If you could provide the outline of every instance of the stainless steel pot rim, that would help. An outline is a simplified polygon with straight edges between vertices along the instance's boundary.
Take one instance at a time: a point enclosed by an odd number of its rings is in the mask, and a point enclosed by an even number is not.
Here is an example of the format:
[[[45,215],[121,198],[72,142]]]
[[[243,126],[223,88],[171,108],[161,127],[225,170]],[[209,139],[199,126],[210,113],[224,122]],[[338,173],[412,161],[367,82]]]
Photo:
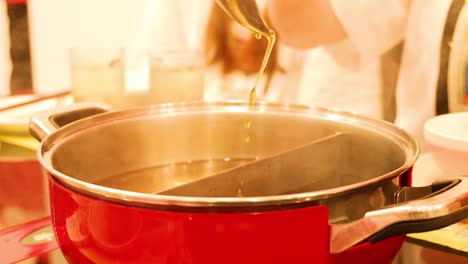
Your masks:
[[[118,203],[133,204],[142,204],[146,207],[159,206],[196,207],[241,207],[278,206],[316,201],[333,197],[375,184],[386,179],[394,178],[412,167],[420,152],[419,146],[414,138],[405,131],[388,122],[377,120],[352,113],[334,109],[296,105],[287,105],[258,102],[252,107],[245,101],[228,101],[226,102],[209,102],[173,103],[167,104],[137,107],[104,113],[82,119],[60,128],[45,138],[41,143],[38,149],[38,160],[45,169],[52,174],[54,178],[66,188],[84,193],[95,198],[107,200]],[[349,123],[359,126],[360,125],[394,137],[399,142],[406,145],[406,151],[411,152],[407,157],[405,164],[396,170],[369,180],[341,187],[312,192],[272,196],[252,197],[228,197],[224,198],[169,196],[128,191],[101,186],[76,179],[66,175],[54,169],[51,163],[43,157],[54,145],[59,144],[61,140],[79,131],[84,131],[88,128],[114,121],[161,114],[172,114],[189,111],[193,113],[202,112],[256,112],[261,113],[265,112],[279,114],[297,114]]]

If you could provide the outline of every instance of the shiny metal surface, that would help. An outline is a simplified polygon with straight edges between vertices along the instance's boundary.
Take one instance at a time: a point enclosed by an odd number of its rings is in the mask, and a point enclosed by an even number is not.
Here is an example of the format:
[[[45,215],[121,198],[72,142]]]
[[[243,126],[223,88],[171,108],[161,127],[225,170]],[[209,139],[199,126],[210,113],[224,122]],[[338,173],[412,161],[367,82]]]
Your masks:
[[[347,134],[337,133],[321,139],[264,158],[254,159],[248,163],[239,165],[212,175],[178,185],[172,188],[159,192],[157,194],[183,196],[210,197],[244,197],[267,196],[293,193],[308,192],[315,190],[320,180],[325,180],[338,174],[336,163],[331,161],[338,161],[337,155],[345,152],[346,144],[349,138]]]
[[[368,179],[386,172],[395,170],[404,163],[404,155],[395,148],[389,156],[390,145],[378,146],[378,142],[373,142],[367,135],[356,133],[351,134],[343,133],[337,133],[327,137],[281,152],[272,156],[257,159],[245,164],[189,182],[183,183],[157,194],[199,197],[249,197],[268,196],[309,192],[351,184],[362,179]],[[368,166],[369,163],[379,164],[376,166]],[[362,154],[367,152],[372,156]]]
[[[31,128],[36,135],[54,132],[44,139],[39,150],[39,160],[62,184],[81,193],[122,204],[171,210],[191,210],[248,211],[304,207],[316,204],[328,205],[331,222],[344,222],[360,218],[367,212],[393,203],[393,195],[398,186],[395,180],[412,166],[419,152],[417,144],[411,136],[391,124],[347,113],[324,109],[260,103],[251,108],[244,102],[170,104],[105,113],[82,119],[55,131],[41,131],[43,123],[47,123],[50,119],[33,119]],[[231,158],[250,159],[271,155],[330,135],[338,132],[344,132],[361,136],[354,146],[358,150],[342,168],[355,173],[335,177],[318,183],[314,191],[284,195],[253,197],[189,197],[156,195],[152,193],[171,184],[171,179],[162,180],[157,175],[149,176],[132,190],[117,189],[95,184],[110,177],[132,173],[144,169],[180,162]],[[138,186],[153,190],[148,193],[139,192]],[[250,129],[244,126],[246,120],[252,121]]]
[[[330,253],[336,253],[342,252],[393,224],[409,222],[428,220],[446,216],[464,211],[466,216],[468,205],[468,177],[459,177],[460,182],[450,189],[437,195],[405,203],[374,211],[367,212],[364,217],[356,221],[349,223],[331,225]]]
[[[257,4],[255,0],[215,0],[218,5],[232,18],[240,24],[257,33],[268,36],[273,32],[267,25],[260,14]]]

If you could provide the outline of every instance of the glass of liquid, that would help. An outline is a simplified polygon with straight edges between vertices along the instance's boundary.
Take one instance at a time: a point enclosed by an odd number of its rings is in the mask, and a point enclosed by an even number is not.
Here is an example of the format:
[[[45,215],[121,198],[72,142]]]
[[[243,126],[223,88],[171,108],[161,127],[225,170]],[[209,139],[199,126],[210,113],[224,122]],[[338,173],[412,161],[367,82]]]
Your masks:
[[[151,53],[150,58],[149,89],[152,103],[165,103],[180,102],[199,101],[203,100],[203,96],[205,83],[205,70],[203,56],[199,51],[173,51],[157,52]]]
[[[124,63],[124,50],[119,48],[73,48],[70,53],[71,71],[71,92],[75,102],[93,101],[106,103],[115,106],[121,105],[125,91],[124,90],[124,78],[125,74]]]

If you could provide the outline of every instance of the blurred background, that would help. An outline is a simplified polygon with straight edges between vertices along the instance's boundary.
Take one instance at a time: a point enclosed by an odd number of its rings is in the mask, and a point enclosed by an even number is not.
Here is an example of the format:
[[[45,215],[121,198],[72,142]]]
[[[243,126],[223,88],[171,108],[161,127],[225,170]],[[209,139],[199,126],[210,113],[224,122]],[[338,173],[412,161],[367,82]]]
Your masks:
[[[236,27],[227,17],[217,18],[218,11],[211,0],[99,0],[0,0],[0,230],[48,215],[47,188],[44,177],[35,157],[36,142],[26,133],[30,114],[62,104],[83,101],[102,101],[117,108],[173,101],[247,99],[265,49],[246,29]],[[266,101],[335,107],[394,122],[396,113],[396,86],[406,41],[399,42],[379,59],[372,60],[364,66],[356,66],[357,52],[351,48],[350,40],[306,50],[294,48],[284,44],[279,36],[275,61],[262,79],[258,95],[260,99]],[[436,115],[468,110],[468,9],[465,1],[436,1],[413,1],[429,8],[419,22],[424,31],[409,34],[418,35],[425,48],[418,51],[425,56],[422,64],[433,65],[428,72],[433,80],[434,96],[429,96]],[[450,244],[434,242],[433,236],[408,239],[395,263],[467,263],[468,244],[463,250],[452,249]],[[443,173],[435,164],[429,152],[422,155],[415,171],[425,176],[414,181],[422,186],[431,182]],[[23,263],[65,263],[58,250],[50,255]],[[422,130],[414,133],[424,146]],[[330,87],[340,87],[344,90],[339,93],[330,92]],[[385,98],[381,104],[364,98]],[[36,100],[37,102],[19,108],[15,106]],[[231,52],[224,46],[234,42]],[[258,1],[263,10],[267,1]],[[224,30],[230,34],[219,35]],[[250,62],[245,58],[257,58]],[[224,22],[227,27],[219,29]],[[443,8],[436,7],[443,3]]]

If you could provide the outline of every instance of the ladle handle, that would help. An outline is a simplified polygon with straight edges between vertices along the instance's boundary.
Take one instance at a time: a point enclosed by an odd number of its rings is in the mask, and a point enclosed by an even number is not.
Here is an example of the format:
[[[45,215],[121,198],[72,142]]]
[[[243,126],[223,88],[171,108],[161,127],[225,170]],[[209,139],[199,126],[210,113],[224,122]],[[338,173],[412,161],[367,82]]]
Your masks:
[[[91,102],[93,103],[79,103],[71,105],[61,106],[39,113],[31,117],[29,128],[31,135],[38,140],[41,141],[48,135],[52,133],[61,127],[73,122],[87,117],[106,112],[110,110],[110,106],[104,104]]]
[[[367,240],[371,242],[376,242],[397,235],[422,232],[435,230],[458,222],[468,217],[468,176],[462,176],[448,181],[444,188],[440,188],[440,183],[437,182],[430,186],[434,192],[419,199],[391,206],[378,210],[369,212],[361,219],[353,222],[342,224],[331,224],[330,253],[339,253],[363,241]]]
[[[58,248],[58,245],[55,239],[52,228],[51,217],[47,217],[42,219],[41,219],[0,231],[0,263],[14,263],[44,254]]]

